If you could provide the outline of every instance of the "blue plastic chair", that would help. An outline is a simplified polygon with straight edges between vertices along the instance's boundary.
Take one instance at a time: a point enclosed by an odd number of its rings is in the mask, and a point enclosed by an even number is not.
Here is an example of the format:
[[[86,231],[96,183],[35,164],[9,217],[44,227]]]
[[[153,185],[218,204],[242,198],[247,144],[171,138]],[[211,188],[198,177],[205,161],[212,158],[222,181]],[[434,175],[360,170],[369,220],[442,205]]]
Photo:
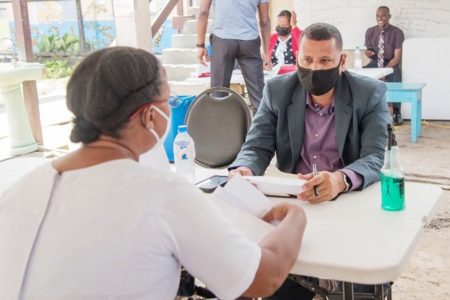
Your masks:
[[[195,98],[195,96],[171,96],[169,99],[169,103],[171,107],[171,128],[165,141],[164,146],[166,153],[170,162],[174,162],[173,144],[175,137],[177,134],[177,130],[179,125],[185,125],[185,118],[188,110]]]

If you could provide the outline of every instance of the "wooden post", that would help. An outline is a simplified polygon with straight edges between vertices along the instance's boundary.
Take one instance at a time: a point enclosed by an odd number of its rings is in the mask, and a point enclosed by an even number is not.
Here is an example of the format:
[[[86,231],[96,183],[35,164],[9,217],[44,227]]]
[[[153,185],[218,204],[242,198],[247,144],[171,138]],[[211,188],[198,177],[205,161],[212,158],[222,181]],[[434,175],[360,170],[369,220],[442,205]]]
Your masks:
[[[30,62],[34,62],[32,47],[31,31],[30,28],[28,11],[27,0],[13,0],[12,4],[14,16],[16,45],[18,52],[19,60]],[[43,139],[41,123],[40,118],[38,96],[36,84],[36,81],[25,81],[22,85],[24,98],[28,116],[34,138],[37,143],[42,145]]]
[[[84,21],[82,11],[81,0],[75,0],[76,4],[77,18],[78,27],[79,31],[80,47],[80,54],[84,55],[87,51],[86,46],[85,32],[84,25]]]
[[[150,52],[152,51],[152,34],[149,7],[149,0],[113,0],[114,14],[114,18],[116,30],[116,42],[117,46],[130,46],[146,50]]]

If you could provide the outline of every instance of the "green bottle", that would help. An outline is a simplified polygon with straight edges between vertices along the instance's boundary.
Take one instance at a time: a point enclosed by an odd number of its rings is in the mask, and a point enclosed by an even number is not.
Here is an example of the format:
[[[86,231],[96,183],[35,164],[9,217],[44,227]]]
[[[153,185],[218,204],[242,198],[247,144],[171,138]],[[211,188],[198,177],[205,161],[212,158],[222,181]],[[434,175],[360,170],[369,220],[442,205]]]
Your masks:
[[[389,211],[400,211],[404,209],[405,205],[404,197],[405,189],[405,177],[403,169],[401,167],[399,159],[399,149],[393,133],[391,124],[388,124],[388,145],[385,153],[384,164],[380,174],[381,180],[382,202],[382,209]]]

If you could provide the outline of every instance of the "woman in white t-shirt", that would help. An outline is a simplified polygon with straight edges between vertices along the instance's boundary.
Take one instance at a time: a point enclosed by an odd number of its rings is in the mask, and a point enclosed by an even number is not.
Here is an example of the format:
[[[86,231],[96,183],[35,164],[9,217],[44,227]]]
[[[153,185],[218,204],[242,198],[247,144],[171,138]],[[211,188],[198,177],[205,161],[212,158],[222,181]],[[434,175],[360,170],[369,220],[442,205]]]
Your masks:
[[[0,203],[0,299],[174,299],[178,287],[181,265],[202,281],[221,299],[232,299],[242,295],[253,297],[270,295],[281,285],[297,257],[306,221],[303,210],[297,206],[285,205],[275,206],[265,217],[265,221],[280,220],[280,224],[257,244],[244,237],[213,203],[192,185],[169,171],[138,165],[140,155],[159,148],[170,125],[169,89],[164,69],[155,57],[146,51],[125,47],[117,47],[100,50],[90,55],[76,69],[67,86],[67,105],[75,117],[71,140],[83,143],[81,148],[28,174],[5,193]]]

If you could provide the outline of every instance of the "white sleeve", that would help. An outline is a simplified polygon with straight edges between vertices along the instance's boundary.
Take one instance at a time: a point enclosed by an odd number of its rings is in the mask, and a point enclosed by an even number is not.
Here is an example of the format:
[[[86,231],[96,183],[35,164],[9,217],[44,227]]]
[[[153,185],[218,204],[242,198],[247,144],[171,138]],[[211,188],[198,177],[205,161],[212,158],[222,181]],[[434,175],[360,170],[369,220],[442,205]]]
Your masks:
[[[245,237],[221,212],[210,197],[206,197],[203,193],[193,186],[188,184],[181,183],[172,187],[163,201],[161,214],[163,235],[162,240],[165,246],[172,247],[174,255],[191,274],[200,280],[221,299],[235,299],[248,289],[254,279],[261,257],[261,250],[259,245]]]

